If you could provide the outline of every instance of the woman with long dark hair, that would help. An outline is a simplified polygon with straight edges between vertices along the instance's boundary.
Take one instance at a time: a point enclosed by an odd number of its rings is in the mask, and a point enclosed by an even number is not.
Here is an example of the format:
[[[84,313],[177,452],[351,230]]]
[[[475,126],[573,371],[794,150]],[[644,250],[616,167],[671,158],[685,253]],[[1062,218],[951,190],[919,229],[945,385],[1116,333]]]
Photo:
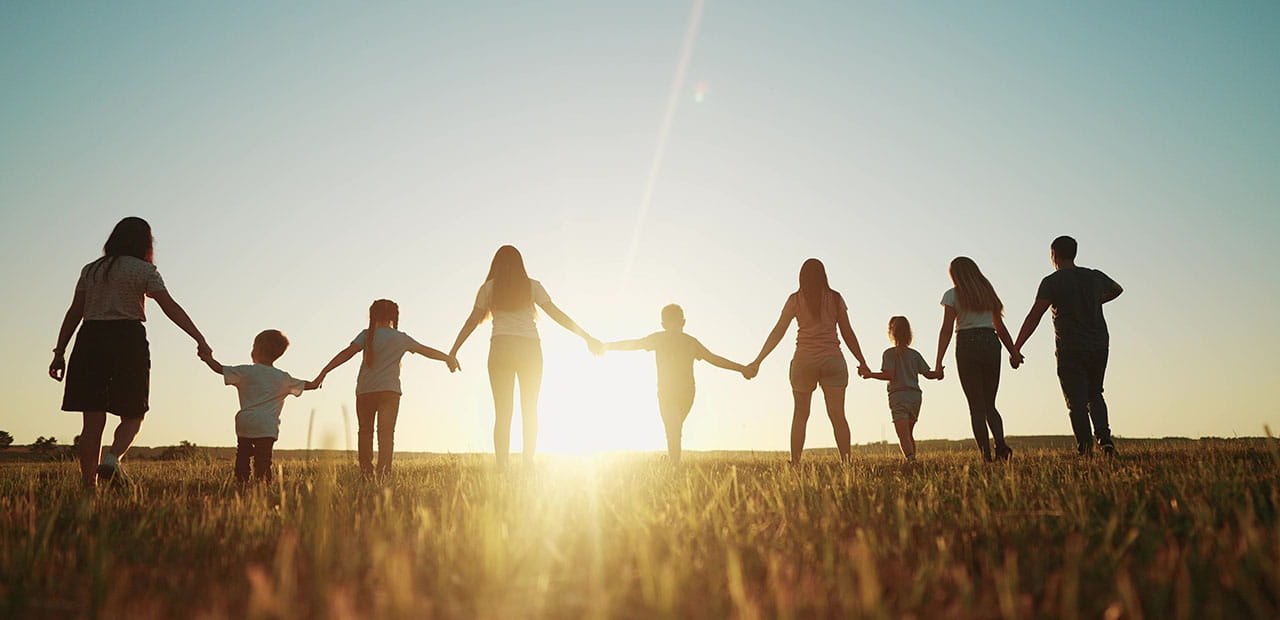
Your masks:
[[[837,336],[837,329],[859,364],[859,374],[869,371],[848,317],[847,307],[842,296],[830,288],[824,264],[814,257],[803,262],[799,277],[799,289],[787,298],[780,317],[756,358],[748,367],[748,378],[756,374],[762,362],[781,341],[793,320],[798,324],[796,348],[790,367],[790,378],[794,400],[790,442],[792,463],[799,463],[803,450],[813,391],[821,384],[828,416],[832,424],[841,459],[848,460],[850,453],[850,431],[845,414],[845,393],[849,380],[849,372]]]
[[[473,310],[464,323],[449,354],[453,358],[475,328],[488,317],[493,317],[493,326],[488,363],[488,368],[495,409],[494,444],[498,468],[505,468],[508,461],[511,423],[513,414],[515,383],[519,380],[523,434],[523,452],[526,463],[531,462],[536,452],[537,430],[537,411],[543,366],[541,344],[536,322],[538,307],[561,326],[583,338],[594,352],[603,346],[555,305],[540,282],[528,277],[521,253],[514,246],[504,245],[495,252],[486,280],[478,291]]]
[[[954,286],[945,292],[941,300],[944,310],[935,364],[935,368],[941,367],[954,330],[956,337],[956,367],[968,404],[975,441],[985,461],[993,461],[988,429],[995,444],[994,458],[1008,460],[1014,452],[1006,442],[1002,420],[995,403],[999,385],[1001,365],[1001,343],[1013,356],[1015,348],[1003,320],[1003,304],[991,284],[971,258],[961,256],[950,262],[949,272]]]
[[[62,411],[83,412],[83,427],[77,447],[84,486],[93,488],[98,478],[125,480],[119,461],[130,447],[149,408],[149,347],[144,326],[146,296],[155,300],[166,316],[197,342],[197,355],[212,353],[204,338],[180,305],[170,296],[154,263],[154,241],[150,225],[142,218],[128,217],[116,224],[103,248],[103,256],[83,267],[71,303],[62,323],[48,375],[59,382],[66,378]],[[106,454],[100,455],[107,412],[121,418]],[[79,333],[68,365],[63,355],[78,327]]]

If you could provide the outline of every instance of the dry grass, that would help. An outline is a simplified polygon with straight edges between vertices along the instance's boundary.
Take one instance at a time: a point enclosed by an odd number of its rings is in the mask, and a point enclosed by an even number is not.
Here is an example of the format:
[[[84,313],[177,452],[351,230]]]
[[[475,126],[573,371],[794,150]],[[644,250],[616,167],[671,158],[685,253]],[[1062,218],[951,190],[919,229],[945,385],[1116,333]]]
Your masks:
[[[127,617],[765,617],[1128,617],[1135,618],[1280,617],[1279,453],[1273,441],[1130,445],[1119,460],[1079,460],[1059,451],[1027,450],[1008,466],[980,466],[969,453],[924,454],[922,467],[906,472],[893,456],[860,456],[847,468],[822,455],[801,468],[787,467],[777,455],[694,455],[678,470],[650,455],[586,459],[548,458],[534,469],[495,474],[481,456],[402,458],[392,479],[379,483],[362,480],[346,460],[283,461],[283,475],[271,486],[240,493],[229,480],[228,462],[130,463],[137,489],[81,494],[70,463],[0,466],[0,617],[82,616]]]

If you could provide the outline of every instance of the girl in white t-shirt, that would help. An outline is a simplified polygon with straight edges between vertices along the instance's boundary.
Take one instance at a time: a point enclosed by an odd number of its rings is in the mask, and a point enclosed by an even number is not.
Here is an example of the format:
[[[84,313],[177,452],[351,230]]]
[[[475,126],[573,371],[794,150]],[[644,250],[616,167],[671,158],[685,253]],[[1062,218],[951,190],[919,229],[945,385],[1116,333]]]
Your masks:
[[[149,408],[150,357],[145,327],[145,298],[153,298],[167,317],[196,341],[198,356],[212,353],[204,338],[180,305],[170,296],[153,262],[154,241],[150,225],[142,218],[128,217],[117,223],[104,246],[103,256],[82,268],[71,305],[65,314],[49,369],[50,376],[58,381],[66,380],[62,410],[83,413],[83,427],[77,449],[84,486],[94,488],[97,480],[126,479],[118,464],[131,445]],[[107,412],[121,418],[108,451],[100,455]],[[79,327],[69,365],[64,358],[64,352]]]
[[[347,347],[336,355],[319,374],[315,383],[322,383],[329,372],[351,359],[358,352],[365,352],[357,378],[356,391],[356,405],[358,424],[358,458],[361,471],[371,475],[374,471],[372,458],[374,429],[376,424],[378,443],[378,459],[377,474],[390,474],[394,449],[394,432],[402,392],[400,379],[401,359],[406,353],[414,353],[445,362],[452,373],[459,368],[455,357],[423,345],[398,329],[399,310],[397,304],[389,300],[379,298],[369,307],[369,327],[360,332]]]
[[[1005,440],[1003,421],[995,405],[999,385],[1001,358],[1001,342],[1012,354],[1013,344],[1003,320],[1003,305],[991,284],[971,258],[958,257],[951,262],[949,271],[954,287],[946,291],[941,300],[944,310],[935,367],[940,369],[954,331],[956,335],[956,367],[968,403],[975,440],[986,462],[993,460],[988,431],[995,444],[995,458],[1003,460],[1010,458],[1013,452]]]
[[[593,353],[602,351],[603,345],[580,327],[554,304],[541,284],[527,275],[521,254],[515,247],[508,245],[500,247],[492,261],[488,276],[478,292],[473,310],[463,325],[449,354],[455,355],[476,327],[487,317],[492,316],[493,326],[488,367],[495,408],[494,444],[498,468],[505,468],[508,458],[516,379],[520,382],[524,456],[527,463],[531,461],[536,451],[537,425],[537,404],[542,376],[542,353],[536,322],[536,308],[540,307],[557,323],[586,340]]]

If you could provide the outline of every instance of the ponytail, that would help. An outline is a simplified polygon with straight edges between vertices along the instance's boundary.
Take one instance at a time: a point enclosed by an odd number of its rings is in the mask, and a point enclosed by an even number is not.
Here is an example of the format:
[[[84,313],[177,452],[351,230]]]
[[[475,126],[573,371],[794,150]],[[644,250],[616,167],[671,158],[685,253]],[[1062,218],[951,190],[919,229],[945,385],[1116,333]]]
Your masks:
[[[369,321],[368,328],[365,333],[363,348],[363,362],[365,367],[371,367],[375,359],[374,338],[377,322],[389,322],[393,329],[398,329],[398,306],[395,302],[385,299],[379,299],[372,303],[369,309]]]

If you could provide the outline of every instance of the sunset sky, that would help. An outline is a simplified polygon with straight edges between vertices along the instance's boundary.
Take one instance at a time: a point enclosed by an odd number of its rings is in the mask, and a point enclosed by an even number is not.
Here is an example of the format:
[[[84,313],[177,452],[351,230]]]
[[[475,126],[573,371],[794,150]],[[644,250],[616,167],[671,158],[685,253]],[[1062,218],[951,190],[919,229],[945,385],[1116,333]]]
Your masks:
[[[252,337],[264,328],[281,328],[294,344],[276,366],[309,379],[364,326],[372,299],[399,301],[404,332],[446,351],[469,311],[496,247],[515,243],[557,304],[601,340],[638,337],[657,330],[663,304],[683,304],[690,332],[716,353],[744,363],[754,357],[809,256],[822,258],[869,358],[878,362],[890,315],[910,317],[920,353],[933,360],[950,259],[971,255],[994,282],[1016,331],[1049,264],[1048,243],[1062,233],[1080,240],[1080,264],[1103,269],[1127,289],[1106,311],[1113,338],[1107,388],[1114,430],[1120,437],[1261,435],[1265,424],[1280,432],[1280,332],[1274,324],[1280,296],[1280,3],[882,3],[711,2],[701,10],[687,2],[411,3],[0,3],[0,395],[0,427],[25,444],[44,434],[70,444],[81,417],[58,412],[62,387],[45,374],[80,267],[95,258],[114,222],[133,214],[153,223],[159,271],[226,364],[248,363]],[[593,359],[579,340],[543,318],[542,448],[564,452],[662,448],[651,354],[617,352]],[[483,325],[463,349],[460,375],[421,357],[406,357],[397,449],[457,452],[490,451],[493,412],[485,367],[489,326]],[[234,445],[235,392],[196,359],[194,344],[149,303],[153,405],[137,444]],[[688,449],[786,449],[791,403],[786,374],[795,328],[753,381],[700,364],[698,399],[684,432]],[[1005,370],[998,404],[1011,436],[1071,432],[1054,371],[1052,327],[1046,316],[1019,371]],[[331,374],[323,390],[287,400],[279,447],[304,448],[310,412],[315,411],[314,446],[345,447],[344,406],[353,410],[356,361]],[[955,372],[942,383],[926,382],[917,438],[968,438],[971,431]],[[847,402],[855,443],[893,437],[883,383],[853,379]],[[818,396],[808,435],[812,447],[834,445]]]

